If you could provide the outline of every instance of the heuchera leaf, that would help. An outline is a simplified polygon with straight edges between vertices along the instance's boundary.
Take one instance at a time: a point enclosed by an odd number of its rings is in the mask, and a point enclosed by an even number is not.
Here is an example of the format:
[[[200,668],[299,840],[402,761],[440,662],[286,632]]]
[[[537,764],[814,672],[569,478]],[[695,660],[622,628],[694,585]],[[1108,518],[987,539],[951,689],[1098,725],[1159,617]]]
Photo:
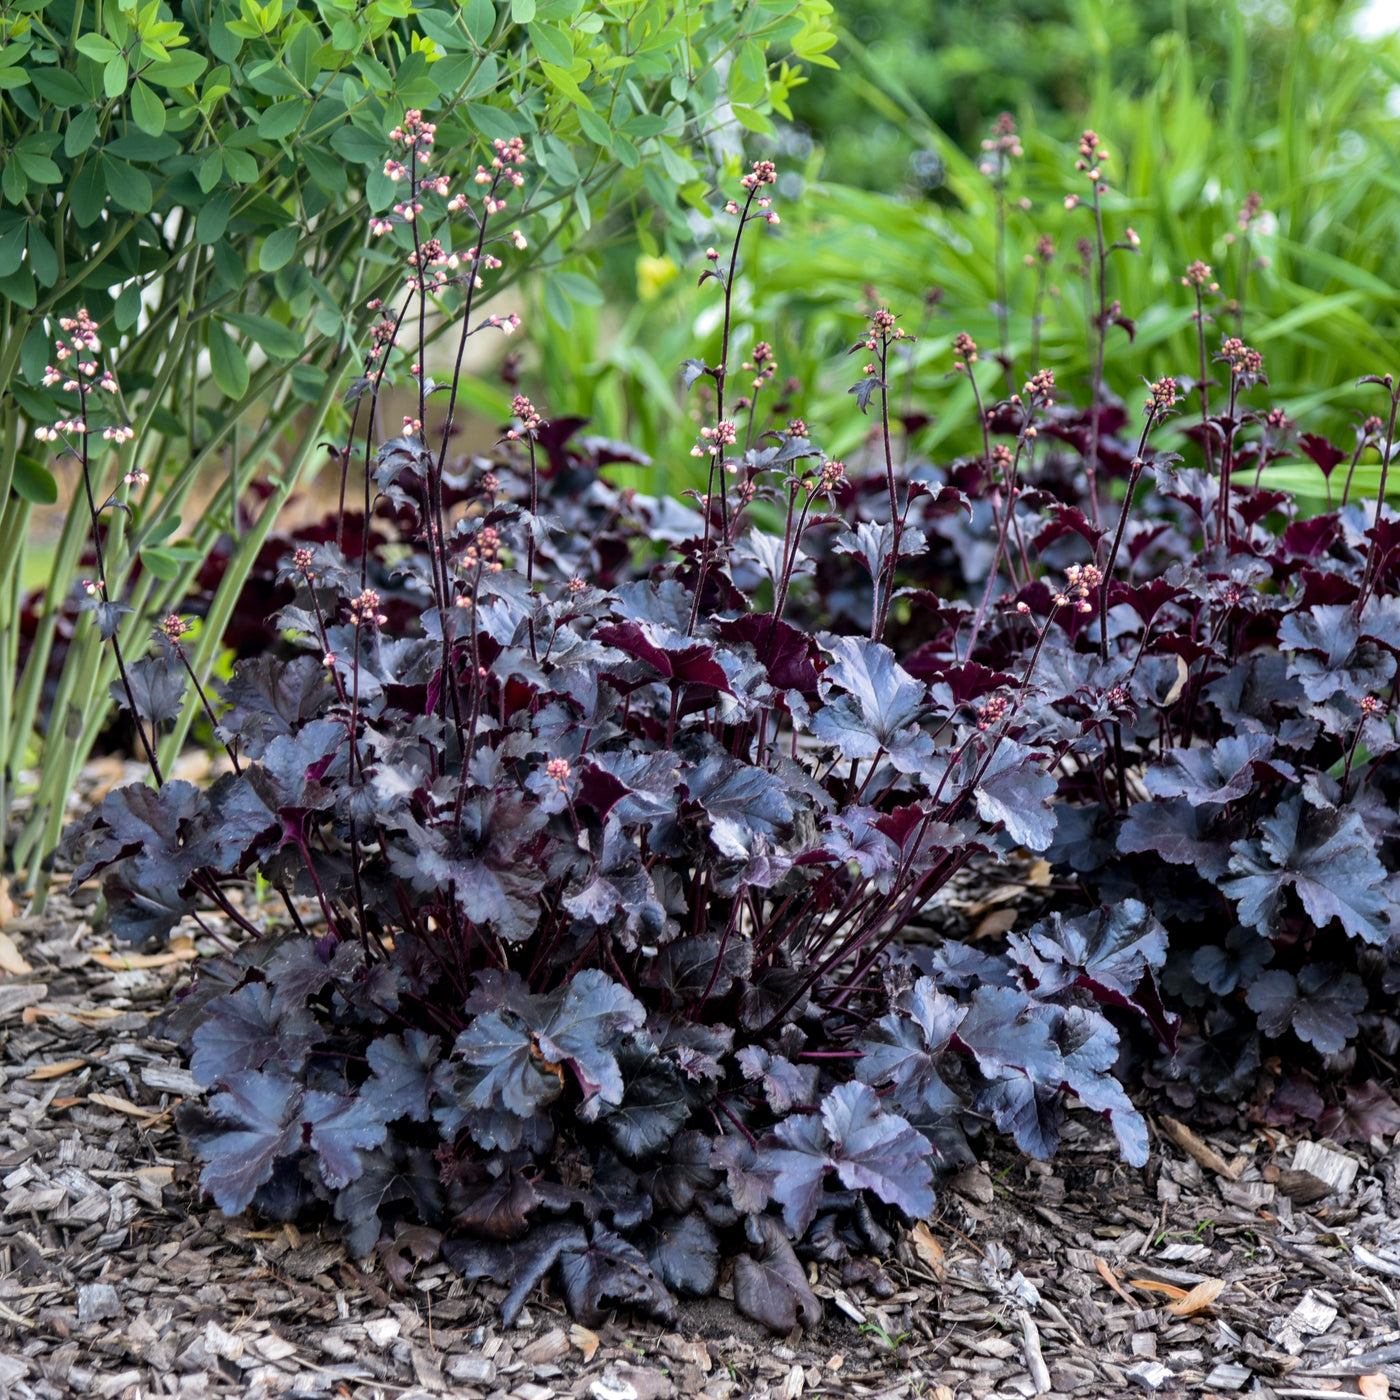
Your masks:
[[[782,1206],[785,1223],[796,1237],[803,1236],[815,1217],[825,1174],[834,1169],[847,1189],[870,1189],[885,1202],[898,1207],[914,1218],[924,1218],[933,1208],[928,1143],[900,1116],[884,1113],[874,1092],[862,1083],[839,1085],[822,1101],[820,1117],[791,1117],[778,1124],[774,1139],[764,1144],[760,1159],[765,1169],[775,1172],[773,1196]]]
[[[1117,841],[1118,849],[1125,853],[1152,853],[1171,865],[1193,865],[1206,880],[1217,880],[1230,869],[1230,850],[1224,841],[1212,840],[1209,835],[1213,815],[1183,798],[1136,803],[1130,808],[1120,828]]]
[[[613,1307],[632,1308],[667,1324],[673,1324],[677,1315],[675,1301],[647,1260],[637,1248],[599,1223],[593,1226],[591,1240],[586,1250],[563,1253],[560,1264],[560,1282],[571,1314],[586,1325],[596,1326],[604,1322]]]
[[[563,990],[543,997],[526,996],[516,999],[511,1007],[478,1015],[456,1040],[454,1054],[481,1071],[465,1102],[476,1109],[500,1108],[519,1117],[530,1117],[562,1092],[564,1065],[572,1069],[584,1094],[583,1117],[594,1117],[603,1105],[621,1104],[624,1082],[614,1054],[622,1035],[642,1028],[646,1012],[632,994],[596,969],[584,969]]]
[[[1169,750],[1161,763],[1148,767],[1143,783],[1154,796],[1162,798],[1182,797],[1194,805],[1223,804],[1243,798],[1252,791],[1261,772],[1284,781],[1297,782],[1297,774],[1290,764],[1270,759],[1275,745],[1273,737],[1261,732],[1225,736],[1213,747]]]
[[[925,686],[899,667],[890,648],[864,638],[826,637],[822,643],[832,658],[819,684],[826,703],[813,717],[812,732],[819,740],[836,745],[847,759],[871,759],[883,751],[901,771],[916,771],[932,752],[932,742],[916,727],[925,705]]]
[[[1061,1055],[1065,1083],[1087,1108],[1107,1116],[1120,1144],[1124,1157],[1132,1166],[1145,1166],[1149,1156],[1149,1139],[1145,1120],[1132,1104],[1113,1071],[1118,1055],[1119,1038],[1116,1030],[1099,1011],[1072,1005],[1038,1007],[1033,1013],[1045,1021]]]
[[[356,1094],[339,1094],[313,1090],[306,1093],[302,1113],[309,1127],[308,1143],[316,1155],[317,1166],[327,1187],[338,1190],[360,1176],[364,1170],[359,1150],[378,1147],[384,1140],[387,1130],[385,1119],[372,1099]]]
[[[438,1059],[440,1044],[439,1038],[410,1027],[402,1036],[391,1034],[379,1037],[372,1041],[366,1053],[372,1074],[361,1089],[361,1095],[387,1123],[405,1117],[418,1122],[429,1120],[432,1091],[431,1071]]]
[[[1267,935],[1273,932],[1282,911],[1284,890],[1291,888],[1297,893],[1310,919],[1320,929],[1336,917],[1348,934],[1373,944],[1383,944],[1388,937],[1393,908],[1387,873],[1376,855],[1375,842],[1356,812],[1345,809],[1329,811],[1304,808],[1302,797],[1292,797],[1259,822],[1260,837],[1234,842],[1230,868],[1237,876],[1220,883],[1221,892],[1239,902],[1239,919]]]
[[[1290,614],[1279,626],[1280,649],[1291,653],[1288,675],[1297,677],[1309,699],[1320,703],[1339,691],[1353,700],[1381,693],[1396,671],[1395,657],[1372,642],[1363,640],[1352,606],[1341,604],[1315,605],[1306,611]]]
[[[760,1216],[750,1218],[750,1234],[757,1246],[757,1255],[741,1254],[736,1257],[734,1267],[734,1299],[739,1311],[776,1333],[786,1335],[800,1322],[807,1330],[816,1327],[822,1318],[821,1304],[812,1292],[804,1269],[775,1219]]]
[[[260,1187],[270,1179],[277,1160],[302,1148],[302,1087],[284,1074],[242,1070],[226,1077],[224,1091],[211,1098],[207,1114],[187,1116],[182,1126],[197,1154],[206,1164],[200,1175],[201,1184],[227,1216],[245,1211]]]
[[[275,1062],[288,1072],[298,1071],[321,1033],[314,1019],[302,1008],[275,1009],[272,988],[265,983],[251,983],[234,992],[215,999],[206,1009],[205,1018],[194,1033],[190,1072],[205,1086],[229,1084],[234,1076]]]
[[[1050,846],[1055,830],[1056,814],[1051,804],[1056,788],[1056,780],[1042,769],[1040,761],[1027,749],[1012,739],[1003,738],[981,774],[975,794],[978,813],[988,823],[1001,823],[1014,843],[1034,851],[1042,851]]]
[[[1320,1135],[1342,1142],[1356,1141],[1367,1142],[1377,1137],[1387,1137],[1400,1131],[1400,1104],[1373,1079],[1362,1084],[1349,1086],[1343,1092],[1343,1103],[1329,1108],[1317,1119],[1317,1130]]]
[[[919,1117],[949,1113],[958,1109],[959,1101],[938,1073],[937,1062],[967,1012],[952,997],[938,991],[932,979],[923,976],[896,1001],[896,1012],[881,1018],[857,1044],[864,1057],[855,1063],[856,1075],[871,1086],[894,1084],[893,1102],[907,1114]]]
[[[650,1265],[668,1287],[685,1296],[705,1297],[713,1292],[719,1272],[719,1245],[713,1230],[701,1217],[693,1213],[681,1217],[665,1216],[641,1231],[639,1244]]]
[[[1356,1016],[1367,1004],[1367,992],[1359,977],[1332,964],[1309,963],[1296,976],[1282,969],[1265,971],[1253,982],[1245,996],[1249,1006],[1258,1014],[1260,1027],[1268,1036],[1279,1037],[1290,1031],[1325,1055],[1340,1051],[1358,1031]]]
[[[748,855],[753,834],[772,839],[792,821],[793,809],[782,784],[775,776],[761,769],[741,763],[727,755],[719,754],[705,759],[695,768],[684,773],[683,780],[691,801],[698,803],[711,819],[711,839],[724,854],[740,858]]]
[[[1166,962],[1168,932],[1140,900],[1127,899],[1115,906],[1070,919],[1056,912],[1023,935],[1012,935],[1008,942],[1016,958],[1025,966],[1040,997],[1051,997],[1074,985],[1090,990],[1097,1001],[1137,1010],[1147,1018],[1169,1049],[1174,1042],[1174,1019],[1165,1016],[1152,973]]]

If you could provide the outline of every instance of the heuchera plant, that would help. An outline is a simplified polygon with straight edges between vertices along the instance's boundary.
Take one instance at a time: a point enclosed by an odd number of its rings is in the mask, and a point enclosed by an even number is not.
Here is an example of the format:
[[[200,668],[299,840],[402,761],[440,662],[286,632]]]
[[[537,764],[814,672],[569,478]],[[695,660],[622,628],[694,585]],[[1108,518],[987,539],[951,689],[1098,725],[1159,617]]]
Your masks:
[[[281,647],[239,662],[219,701],[199,694],[232,765],[208,790],[169,780],[114,790],[70,837],[76,884],[100,873],[115,933],[146,942],[215,907],[249,937],[202,970],[170,1022],[210,1100],[179,1110],[206,1189],[226,1212],[328,1213],[360,1256],[378,1247],[393,1280],[438,1251],[465,1275],[510,1284],[507,1318],[549,1272],[585,1322],[620,1304],[670,1319],[676,1294],[707,1294],[730,1254],[737,1306],[780,1332],[820,1316],[797,1252],[888,1286],[861,1254],[887,1250],[894,1220],[928,1214],[937,1177],[973,1160],[964,1133],[991,1124],[1038,1157],[1055,1150],[1069,1095],[1107,1121],[1132,1165],[1148,1158],[1146,1126],[1114,1072],[1133,1053],[1172,1097],[1252,1093],[1267,1045],[1299,1071],[1260,1112],[1321,1112],[1315,1070],[1349,1070],[1360,1025],[1381,1055],[1398,1030],[1366,987],[1396,986],[1393,687],[1400,640],[1395,521],[1354,501],[1306,521],[1257,476],[1293,446],[1293,424],[1246,407],[1264,372],[1258,353],[1227,337],[1216,359],[1221,380],[1153,382],[1137,426],[1097,373],[1086,410],[1063,404],[1051,370],[1032,365],[1022,391],[983,406],[983,451],[943,467],[911,458],[891,414],[891,375],[909,338],[888,308],[870,308],[852,396],[874,425],[859,469],[828,458],[801,419],[772,424],[762,405],[775,365],[764,343],[735,367],[732,294],[749,226],[776,223],[773,164],[758,161],[725,207],[734,238],[703,265],[724,306],[719,362],[687,362],[685,384],[705,390],[695,451],[710,479],[690,506],[613,489],[596,470],[627,450],[555,426],[522,394],[494,459],[449,459],[456,392],[422,370],[428,302],[458,288],[462,338],[516,321],[473,309],[528,163],[519,143],[501,144],[470,200],[424,172],[433,129],[412,111],[393,135],[405,198],[377,230],[401,249],[409,279],[401,306],[377,312],[342,467],[366,461],[364,504],[284,555]],[[1044,916],[987,952],[951,939],[902,949],[897,940],[951,883],[1026,851],[1059,875]],[[181,618],[171,618],[151,655],[122,668],[121,696],[144,749],[185,698]],[[1102,146],[1086,132],[1079,159],[1094,188],[1100,343],[1128,324],[1107,296],[1104,234]],[[283,895],[288,919],[277,933],[255,927],[227,891],[257,872]],[[379,394],[393,373],[419,396],[400,436],[376,442]],[[1363,1085],[1331,1109],[1339,1131],[1373,1131],[1391,1100]],[[1352,462],[1380,442],[1388,462],[1400,393],[1387,377],[1388,421],[1360,426]],[[1157,445],[1194,399],[1193,466]],[[980,391],[977,346],[958,335],[952,365]],[[1209,273],[1189,273],[1207,346]],[[1331,470],[1345,454],[1307,437],[1299,447]],[[85,465],[89,437],[59,424]]]

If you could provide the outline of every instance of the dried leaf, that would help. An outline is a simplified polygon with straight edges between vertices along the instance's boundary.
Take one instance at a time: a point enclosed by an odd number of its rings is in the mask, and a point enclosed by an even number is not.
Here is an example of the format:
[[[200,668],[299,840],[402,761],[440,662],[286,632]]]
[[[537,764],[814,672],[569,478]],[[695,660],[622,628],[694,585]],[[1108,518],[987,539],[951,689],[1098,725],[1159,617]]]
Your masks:
[[[1226,1287],[1223,1279],[1207,1279],[1194,1287],[1182,1298],[1167,1305],[1166,1310],[1177,1316],[1184,1317],[1194,1316],[1210,1307]]]
[[[1139,1305],[1119,1283],[1117,1277],[1107,1263],[1101,1258],[1095,1257],[1095,1267],[1100,1276],[1117,1295],[1135,1308]]]
[[[108,969],[118,971],[161,968],[196,959],[198,954],[192,946],[151,954],[115,954],[105,951],[93,952],[93,960]]]
[[[1160,1292],[1172,1299],[1184,1299],[1188,1294],[1188,1290],[1174,1285],[1147,1279],[1131,1279],[1128,1286],[1151,1292]]]
[[[1186,1125],[1169,1116],[1163,1115],[1158,1120],[1164,1133],[1178,1146],[1202,1166],[1231,1180],[1237,1180],[1241,1170],[1227,1162]]]
[[[88,1101],[111,1110],[135,1117],[154,1120],[166,1116],[164,1112],[143,1108],[118,1095],[103,1093],[93,1093],[88,1096]]]
[[[9,975],[22,976],[29,974],[33,969],[20,953],[12,938],[7,934],[0,932],[0,969]],[[4,882],[0,880],[0,925],[4,924],[14,911],[14,907],[5,891]]]
[[[85,1067],[88,1062],[82,1058],[73,1058],[55,1062],[42,1066],[25,1077],[29,1081],[45,1081],[62,1077]]]
[[[909,1238],[920,1264],[940,1282],[946,1277],[946,1263],[944,1250],[928,1228],[927,1224],[921,1221],[917,1223],[909,1233]]]

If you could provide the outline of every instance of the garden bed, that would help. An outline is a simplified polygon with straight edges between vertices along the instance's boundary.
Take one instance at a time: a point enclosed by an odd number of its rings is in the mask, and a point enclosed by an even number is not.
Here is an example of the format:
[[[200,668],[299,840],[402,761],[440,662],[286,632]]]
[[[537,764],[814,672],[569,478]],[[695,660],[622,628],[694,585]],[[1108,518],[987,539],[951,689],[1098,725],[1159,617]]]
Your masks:
[[[1149,1111],[1154,1148],[1145,1170],[1126,1167],[1101,1119],[1073,1111],[1053,1165],[1001,1151],[939,1191],[936,1212],[867,1277],[817,1265],[821,1325],[775,1342],[734,1311],[723,1281],[717,1298],[683,1305],[674,1332],[621,1315],[595,1330],[576,1326],[550,1285],[532,1295],[516,1327],[501,1329],[496,1310],[505,1290],[461,1281],[445,1263],[404,1260],[406,1289],[399,1293],[380,1263],[365,1272],[332,1233],[225,1216],[199,1196],[169,1110],[195,1087],[174,1046],[150,1031],[200,950],[182,943],[148,960],[112,950],[77,906],[57,897],[44,920],[10,920],[15,950],[30,969],[0,980],[5,1206],[0,1228],[0,1395],[400,1395],[414,1393],[544,1400],[567,1395],[610,1397],[843,1395],[968,1397],[1142,1393],[1170,1395],[1382,1396],[1400,1382],[1400,1148],[1347,1150],[1355,1180],[1305,1205],[1308,1187],[1288,1173],[1296,1145],[1275,1132],[1226,1127],[1206,1143],[1177,1134],[1220,1173],[1181,1149]],[[1199,1311],[1191,1291],[1210,1279],[1225,1286]]]

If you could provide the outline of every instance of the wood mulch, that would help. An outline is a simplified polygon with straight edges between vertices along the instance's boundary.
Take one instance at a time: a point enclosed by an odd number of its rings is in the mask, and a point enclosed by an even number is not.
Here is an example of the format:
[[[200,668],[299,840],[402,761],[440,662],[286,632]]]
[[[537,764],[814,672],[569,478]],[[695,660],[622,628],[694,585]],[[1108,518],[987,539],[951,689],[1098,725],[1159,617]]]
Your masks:
[[[225,1217],[201,1199],[170,1117],[175,1102],[198,1091],[172,1045],[148,1028],[204,945],[150,958],[127,957],[90,929],[82,907],[55,897],[45,919],[10,918],[0,948],[0,1397],[295,1396],[638,1400],[700,1395],[720,1400],[795,1400],[800,1394],[972,1400],[1109,1395],[1315,1397],[1400,1393],[1400,1141],[1318,1151],[1279,1136],[1245,1129],[1203,1139],[1169,1120],[1156,1121],[1153,1160],[1142,1172],[1124,1167],[1097,1118],[1072,1113],[1061,1152],[1050,1165],[999,1152],[941,1192],[936,1217],[906,1235],[873,1281],[820,1266],[814,1280],[826,1314],[818,1329],[773,1340],[737,1314],[723,1285],[718,1298],[684,1306],[676,1333],[622,1315],[595,1331],[572,1325],[556,1293],[539,1290],[514,1328],[501,1329],[495,1307],[505,1290],[462,1282],[443,1262],[419,1265],[400,1295],[379,1266],[353,1260],[330,1234]]]

